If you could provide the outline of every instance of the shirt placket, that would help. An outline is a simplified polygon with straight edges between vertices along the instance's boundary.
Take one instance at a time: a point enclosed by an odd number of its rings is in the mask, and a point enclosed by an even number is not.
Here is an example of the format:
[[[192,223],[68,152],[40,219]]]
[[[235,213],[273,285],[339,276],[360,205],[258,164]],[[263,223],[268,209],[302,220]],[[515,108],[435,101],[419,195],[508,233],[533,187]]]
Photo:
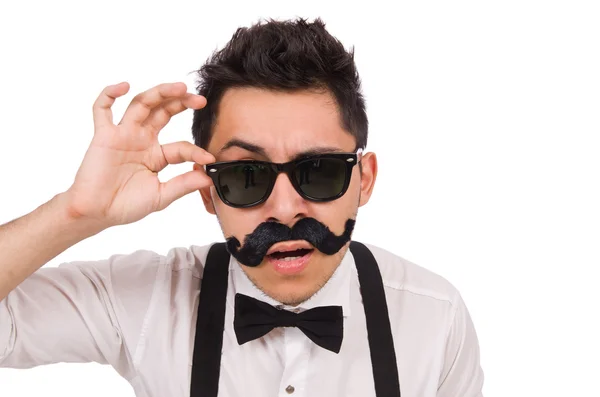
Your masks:
[[[279,397],[306,397],[306,380],[308,372],[309,350],[307,344],[309,341],[300,329],[293,327],[285,327],[284,332],[285,364],[280,384]]]

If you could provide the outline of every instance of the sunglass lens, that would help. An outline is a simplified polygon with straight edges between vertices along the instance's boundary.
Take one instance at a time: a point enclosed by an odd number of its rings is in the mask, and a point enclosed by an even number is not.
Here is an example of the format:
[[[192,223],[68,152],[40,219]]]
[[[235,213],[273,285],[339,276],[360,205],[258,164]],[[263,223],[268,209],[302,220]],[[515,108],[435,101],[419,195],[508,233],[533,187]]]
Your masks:
[[[218,180],[219,189],[226,200],[235,205],[247,205],[255,203],[261,200],[265,195],[269,187],[271,170],[268,166],[259,164],[236,164],[223,169],[220,172]]]
[[[303,193],[312,198],[319,199],[330,199],[340,194],[344,187],[346,178],[347,166],[344,161],[340,159],[324,158],[308,160],[299,163],[294,173],[294,177],[298,186]]]

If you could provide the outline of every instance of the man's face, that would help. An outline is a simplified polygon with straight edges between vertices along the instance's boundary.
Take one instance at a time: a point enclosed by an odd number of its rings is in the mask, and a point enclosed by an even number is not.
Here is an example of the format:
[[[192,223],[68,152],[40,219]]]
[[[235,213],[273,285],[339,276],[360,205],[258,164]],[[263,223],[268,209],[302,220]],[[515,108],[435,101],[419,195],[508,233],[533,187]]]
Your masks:
[[[355,152],[356,139],[342,128],[339,113],[334,99],[329,93],[305,91],[290,93],[284,93],[252,88],[235,88],[227,91],[222,98],[208,151],[216,157],[217,161],[258,160],[283,163],[293,160],[300,153],[324,149],[328,152]],[[269,198],[262,204],[249,208],[234,208],[222,203],[213,186],[201,192],[206,207],[209,212],[217,215],[225,237],[235,236],[243,245],[245,235],[253,232],[259,224],[269,221],[281,223],[290,227],[302,218],[314,218],[327,226],[336,235],[342,235],[347,220],[356,218],[357,208],[368,201],[376,176],[377,167],[375,155],[370,153],[362,157],[363,176],[357,166],[353,167],[349,188],[343,196],[333,201],[325,202],[312,202],[300,196],[285,173],[279,173]],[[241,264],[244,271],[256,286],[269,296],[283,303],[296,305],[306,300],[319,290],[329,279],[339,264],[348,247],[347,244],[335,255],[327,255],[314,249],[301,260],[302,266],[288,266],[272,256],[266,256],[258,266],[252,267]]]

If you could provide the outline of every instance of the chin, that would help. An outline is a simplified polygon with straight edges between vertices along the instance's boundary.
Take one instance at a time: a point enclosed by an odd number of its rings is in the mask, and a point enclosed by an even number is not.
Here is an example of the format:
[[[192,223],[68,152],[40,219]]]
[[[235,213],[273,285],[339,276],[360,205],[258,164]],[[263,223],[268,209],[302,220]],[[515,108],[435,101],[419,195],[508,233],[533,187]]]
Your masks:
[[[277,281],[264,286],[261,290],[274,299],[286,305],[295,306],[300,304],[311,298],[314,295],[325,285],[331,276],[331,272],[321,273],[319,274],[299,274],[294,276],[278,277]]]
[[[278,288],[273,292],[272,298],[284,304],[291,306],[296,306],[306,301],[311,297],[320,289],[319,286],[315,286],[311,287],[297,288],[293,290],[288,289]]]

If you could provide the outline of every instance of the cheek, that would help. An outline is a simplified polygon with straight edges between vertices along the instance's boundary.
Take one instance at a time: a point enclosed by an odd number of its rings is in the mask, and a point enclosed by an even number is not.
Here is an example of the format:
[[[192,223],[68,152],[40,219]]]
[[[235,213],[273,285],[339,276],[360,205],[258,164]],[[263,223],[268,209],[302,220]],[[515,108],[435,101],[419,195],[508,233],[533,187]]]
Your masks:
[[[346,222],[349,218],[355,218],[356,212],[358,207],[359,193],[359,189],[355,188],[351,185],[352,191],[350,188],[345,195],[335,201],[328,203],[316,204],[312,209],[313,217],[328,226],[332,232],[339,234],[343,233]]]
[[[214,201],[215,211],[221,227],[226,236],[234,236],[240,239],[253,232],[256,227],[261,223],[257,217],[252,211],[233,208],[228,206],[222,202],[218,198]]]

